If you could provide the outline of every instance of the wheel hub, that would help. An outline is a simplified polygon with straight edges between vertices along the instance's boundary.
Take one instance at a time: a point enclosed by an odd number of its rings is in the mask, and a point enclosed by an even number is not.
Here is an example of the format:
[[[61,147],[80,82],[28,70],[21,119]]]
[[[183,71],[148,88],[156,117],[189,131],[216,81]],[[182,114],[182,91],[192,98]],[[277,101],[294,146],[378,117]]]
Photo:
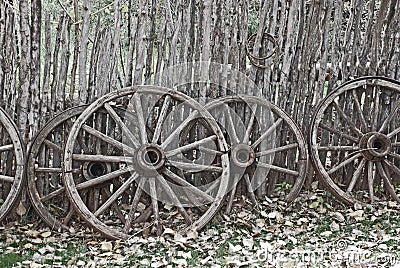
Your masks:
[[[154,172],[160,169],[164,166],[165,162],[165,155],[163,149],[159,146],[155,144],[146,144],[139,149],[136,156],[137,163],[139,170],[146,172]]]
[[[239,167],[244,168],[246,168],[253,164],[255,157],[254,151],[249,145],[245,144],[239,144],[235,146],[234,145],[231,156],[234,164]]]
[[[368,160],[380,159],[386,156],[391,150],[391,143],[389,138],[385,135],[381,133],[375,132],[371,132],[366,134],[361,138],[360,143],[360,148],[362,149],[362,153]]]
[[[84,163],[83,168],[83,174],[85,178],[89,180],[92,179],[102,176],[110,172],[111,172],[111,167],[109,163],[97,162],[92,161]]]

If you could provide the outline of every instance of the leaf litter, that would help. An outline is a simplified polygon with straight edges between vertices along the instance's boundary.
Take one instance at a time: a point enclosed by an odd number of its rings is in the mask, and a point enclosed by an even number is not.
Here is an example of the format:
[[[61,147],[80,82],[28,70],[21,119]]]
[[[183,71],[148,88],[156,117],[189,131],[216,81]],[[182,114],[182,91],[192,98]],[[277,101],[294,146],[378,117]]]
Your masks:
[[[109,241],[89,229],[81,230],[73,229],[60,233],[45,227],[41,223],[25,224],[14,222],[0,228],[0,267],[216,267],[400,267],[400,242],[398,238],[400,234],[399,209],[397,203],[391,201],[377,203],[364,207],[356,205],[351,209],[331,200],[329,194],[320,191],[317,193],[303,194],[289,207],[285,209],[285,204],[277,199],[262,203],[254,209],[249,205],[235,206],[230,215],[217,214],[214,220],[199,232],[191,231],[183,235],[170,228],[165,228],[162,236],[158,237],[137,235],[126,241]],[[241,204],[249,204],[248,200],[237,200]]]

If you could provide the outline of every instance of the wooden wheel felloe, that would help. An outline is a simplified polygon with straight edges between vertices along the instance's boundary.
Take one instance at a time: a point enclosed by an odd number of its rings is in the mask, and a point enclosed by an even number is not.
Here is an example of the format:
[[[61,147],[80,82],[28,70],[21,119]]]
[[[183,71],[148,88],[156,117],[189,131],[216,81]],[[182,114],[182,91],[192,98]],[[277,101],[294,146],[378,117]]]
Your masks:
[[[15,125],[12,120],[1,107],[0,110],[0,164],[0,221],[2,221],[14,206],[22,187],[24,174],[24,147]]]
[[[400,130],[399,114],[400,102],[400,82],[381,77],[363,77],[341,85],[326,97],[318,106],[313,116],[309,138],[309,143],[313,164],[321,180],[335,197],[347,204],[372,202],[376,200],[385,200],[390,198],[399,202],[400,162],[399,134]]]
[[[264,50],[265,56],[258,56],[254,55],[253,50],[254,45],[256,41],[257,34],[256,33],[250,36],[247,41],[246,50],[247,55],[251,63],[255,66],[259,68],[264,69],[268,68],[268,66],[264,64],[262,64],[262,60],[263,61],[270,58],[278,52],[278,43],[276,39],[273,35],[270,34],[265,32],[262,37],[262,41],[263,45],[261,45],[260,50]]]
[[[110,93],[97,100],[82,113],[73,125],[65,149],[64,159],[65,185],[70,198],[80,216],[103,235],[115,239],[126,239],[140,232],[161,234],[164,227],[178,230],[197,230],[203,227],[217,212],[226,192],[229,176],[229,165],[226,142],[221,131],[212,116],[195,101],[183,94],[167,88],[152,86],[136,86]],[[184,129],[194,121],[199,129],[209,130],[206,135],[190,144],[180,145]],[[201,146],[207,148],[201,155],[209,161],[199,163],[193,157]],[[83,170],[82,174],[72,172],[77,167]],[[80,139],[85,141],[86,149],[79,145]],[[116,112],[116,108],[127,111],[122,115]]]
[[[54,117],[40,130],[32,141],[32,145],[28,154],[27,169],[28,192],[34,208],[45,223],[55,230],[68,229],[69,224],[74,214],[74,210],[68,199],[63,185],[62,166],[62,162],[64,146],[71,128],[75,120],[84,110],[88,106],[79,106],[62,112]],[[81,172],[79,169],[74,172]]]
[[[248,194],[252,201],[256,203],[255,189],[258,191],[258,195],[277,198],[290,203],[297,197],[304,183],[307,167],[307,148],[300,130],[293,120],[283,111],[275,105],[261,98],[250,96],[230,96],[213,101],[206,107],[226,131],[226,138],[230,146],[231,176],[236,183],[243,177]],[[227,212],[231,210],[236,190],[236,185],[234,185],[228,199]]]

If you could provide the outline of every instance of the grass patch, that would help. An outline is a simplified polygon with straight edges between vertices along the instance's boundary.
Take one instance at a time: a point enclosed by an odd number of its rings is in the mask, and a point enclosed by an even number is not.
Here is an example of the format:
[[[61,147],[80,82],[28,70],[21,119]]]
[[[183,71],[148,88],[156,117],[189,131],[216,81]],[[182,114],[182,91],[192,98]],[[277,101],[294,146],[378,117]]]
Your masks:
[[[8,253],[0,255],[0,267],[5,268],[11,267],[15,267],[17,264],[22,262],[26,260],[32,256],[30,255],[25,255],[21,256],[20,254],[12,253]]]

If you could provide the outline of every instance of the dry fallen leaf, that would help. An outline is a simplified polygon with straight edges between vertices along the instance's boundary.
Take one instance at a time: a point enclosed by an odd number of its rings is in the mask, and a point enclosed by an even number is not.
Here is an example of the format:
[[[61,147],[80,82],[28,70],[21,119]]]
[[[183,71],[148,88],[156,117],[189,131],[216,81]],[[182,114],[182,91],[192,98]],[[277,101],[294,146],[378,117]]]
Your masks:
[[[25,207],[21,201],[20,202],[18,206],[15,211],[16,211],[16,214],[20,216],[21,216],[25,215],[27,211]]]
[[[46,232],[41,233],[41,235],[43,238],[47,238],[51,236],[52,233],[50,231],[46,231]]]
[[[112,251],[113,247],[112,243],[107,241],[103,241],[105,242],[101,242],[101,249],[103,252],[107,252]]]

